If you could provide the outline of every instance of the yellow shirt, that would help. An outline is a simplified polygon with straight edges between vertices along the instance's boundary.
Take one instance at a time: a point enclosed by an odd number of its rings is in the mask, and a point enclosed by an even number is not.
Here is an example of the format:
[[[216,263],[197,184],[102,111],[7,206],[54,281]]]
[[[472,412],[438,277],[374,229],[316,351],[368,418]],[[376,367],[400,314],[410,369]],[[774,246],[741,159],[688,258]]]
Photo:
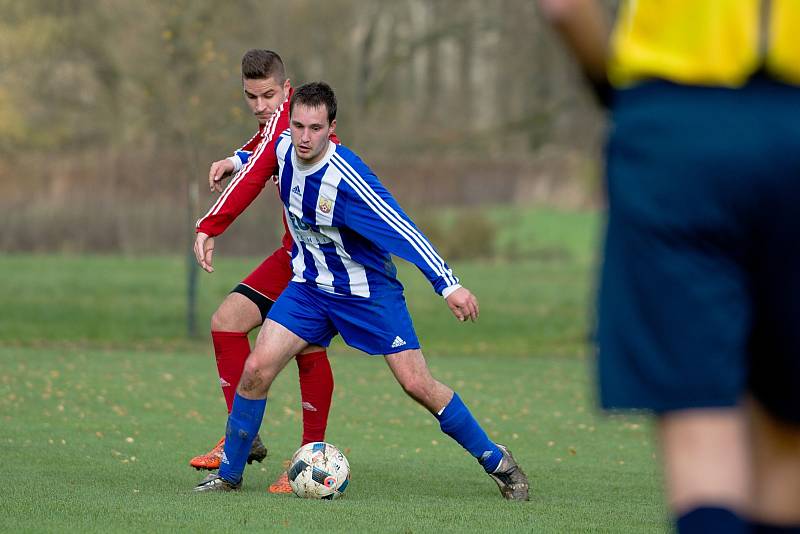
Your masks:
[[[621,7],[612,37],[608,74],[612,85],[625,87],[647,78],[661,78],[680,83],[697,85],[740,86],[757,70],[763,66],[775,77],[794,84],[800,84],[800,0],[627,0]]]

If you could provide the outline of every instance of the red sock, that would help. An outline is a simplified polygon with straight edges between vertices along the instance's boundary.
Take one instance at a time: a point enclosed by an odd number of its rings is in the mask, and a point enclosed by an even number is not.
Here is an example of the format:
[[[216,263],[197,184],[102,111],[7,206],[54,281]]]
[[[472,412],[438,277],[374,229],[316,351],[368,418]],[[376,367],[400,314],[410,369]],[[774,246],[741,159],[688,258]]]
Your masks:
[[[240,380],[245,362],[250,353],[250,346],[247,333],[239,332],[227,332],[211,331],[220,382],[229,413],[231,412],[233,399]]]
[[[298,355],[296,359],[298,365],[303,415],[303,428],[302,445],[312,442],[324,441],[325,434],[334,386],[333,377],[326,351],[322,351]]]

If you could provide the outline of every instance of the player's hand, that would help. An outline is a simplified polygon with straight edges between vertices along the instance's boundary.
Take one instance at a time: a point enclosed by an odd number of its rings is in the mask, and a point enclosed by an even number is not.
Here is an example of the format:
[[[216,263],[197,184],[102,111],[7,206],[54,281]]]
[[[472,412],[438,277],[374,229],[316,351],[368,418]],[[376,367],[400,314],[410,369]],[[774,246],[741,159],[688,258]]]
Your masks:
[[[214,238],[202,232],[196,234],[194,246],[194,252],[198,263],[205,271],[210,273],[214,271],[212,264],[214,245]]]
[[[479,312],[478,299],[467,289],[463,287],[457,289],[445,299],[452,313],[458,320],[463,322],[468,319],[474,322],[478,318]]]
[[[234,170],[234,166],[232,162],[227,159],[212,162],[209,172],[208,180],[211,192],[222,192],[224,188],[223,183],[224,179],[231,175]]]

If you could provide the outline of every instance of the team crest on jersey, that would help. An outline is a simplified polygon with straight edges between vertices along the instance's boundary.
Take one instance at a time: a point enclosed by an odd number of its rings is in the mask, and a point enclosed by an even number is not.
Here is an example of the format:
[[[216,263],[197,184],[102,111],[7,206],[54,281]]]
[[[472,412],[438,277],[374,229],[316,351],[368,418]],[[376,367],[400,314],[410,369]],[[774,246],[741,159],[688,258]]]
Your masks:
[[[321,196],[319,201],[318,206],[321,212],[325,214],[329,214],[333,209],[334,201]]]

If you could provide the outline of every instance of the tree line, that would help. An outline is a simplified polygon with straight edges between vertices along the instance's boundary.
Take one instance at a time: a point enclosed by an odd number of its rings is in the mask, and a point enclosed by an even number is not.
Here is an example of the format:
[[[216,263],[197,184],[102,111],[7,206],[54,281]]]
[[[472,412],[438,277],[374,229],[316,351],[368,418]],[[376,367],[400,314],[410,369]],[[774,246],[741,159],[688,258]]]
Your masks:
[[[451,172],[472,176],[476,167],[494,169],[492,180],[517,184],[553,169],[552,160],[563,156],[555,168],[581,174],[594,158],[602,117],[587,94],[576,71],[529,0],[292,0],[243,0],[221,3],[210,0],[141,1],[113,0],[0,0],[0,179],[8,193],[0,203],[0,211],[15,221],[13,236],[0,238],[1,249],[162,250],[183,242],[190,221],[209,201],[202,190],[208,162],[226,155],[251,136],[256,127],[242,100],[238,62],[247,48],[269,48],[280,52],[294,85],[323,78],[333,86],[339,100],[339,132],[345,143],[354,147],[375,165],[398,172],[389,179],[420,184],[416,189],[435,187],[437,167],[444,161]],[[477,175],[468,189],[497,203],[496,185]],[[93,235],[71,236],[64,228],[77,226]]]

